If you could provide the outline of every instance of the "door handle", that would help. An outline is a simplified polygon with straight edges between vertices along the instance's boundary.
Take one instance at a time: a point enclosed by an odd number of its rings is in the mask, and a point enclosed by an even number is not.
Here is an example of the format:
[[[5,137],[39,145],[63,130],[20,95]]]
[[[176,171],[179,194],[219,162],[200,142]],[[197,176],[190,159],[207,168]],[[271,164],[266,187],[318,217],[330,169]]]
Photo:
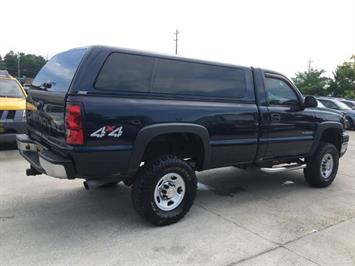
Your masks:
[[[280,118],[280,114],[278,113],[272,113],[271,116],[271,121],[275,121],[279,122],[281,117]]]

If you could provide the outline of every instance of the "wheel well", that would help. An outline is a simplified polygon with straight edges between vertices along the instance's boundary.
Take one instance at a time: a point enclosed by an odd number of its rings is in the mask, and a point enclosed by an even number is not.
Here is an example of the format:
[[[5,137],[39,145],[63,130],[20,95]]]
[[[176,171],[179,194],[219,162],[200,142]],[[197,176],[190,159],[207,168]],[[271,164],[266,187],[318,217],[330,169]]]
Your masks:
[[[340,129],[334,128],[327,128],[322,134],[320,141],[325,142],[332,143],[336,147],[340,154],[341,148],[341,137],[342,133]]]
[[[164,154],[171,154],[175,155],[180,158],[184,158],[193,164],[194,168],[198,170],[202,169],[204,158],[204,152],[203,143],[201,137],[195,134],[191,133],[166,133],[153,138],[148,144],[144,152],[142,160],[143,162],[157,158]]]
[[[354,120],[353,121],[352,117],[348,116],[346,116],[346,118],[349,122],[351,125],[352,126],[353,126]]]

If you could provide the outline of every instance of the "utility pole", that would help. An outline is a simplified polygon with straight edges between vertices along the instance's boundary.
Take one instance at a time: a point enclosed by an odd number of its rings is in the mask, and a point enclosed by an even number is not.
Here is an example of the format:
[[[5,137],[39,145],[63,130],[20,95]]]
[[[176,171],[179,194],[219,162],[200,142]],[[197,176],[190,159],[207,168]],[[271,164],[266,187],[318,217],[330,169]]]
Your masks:
[[[17,60],[18,58],[17,63],[18,63],[17,66],[18,70],[17,68],[18,72],[17,70],[18,74],[17,72],[18,76],[18,79],[20,79],[20,56],[21,56],[19,52],[17,54]]]
[[[311,71],[311,65],[312,61],[313,60],[309,59],[308,64],[308,73],[312,72]]]
[[[175,55],[177,55],[178,51],[178,36],[179,32],[177,28],[176,31],[174,33],[175,37],[174,42],[175,40]]]

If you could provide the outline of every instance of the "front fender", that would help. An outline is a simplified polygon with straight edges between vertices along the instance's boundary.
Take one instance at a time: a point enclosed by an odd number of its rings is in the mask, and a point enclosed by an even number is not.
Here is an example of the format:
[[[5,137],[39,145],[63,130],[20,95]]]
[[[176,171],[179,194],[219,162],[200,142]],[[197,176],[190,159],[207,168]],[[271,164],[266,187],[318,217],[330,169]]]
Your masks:
[[[339,122],[330,121],[326,121],[319,124],[315,133],[314,140],[311,150],[311,156],[313,156],[317,148],[323,133],[324,133],[324,131],[330,128],[340,130],[341,132],[345,129],[343,129],[343,125]]]

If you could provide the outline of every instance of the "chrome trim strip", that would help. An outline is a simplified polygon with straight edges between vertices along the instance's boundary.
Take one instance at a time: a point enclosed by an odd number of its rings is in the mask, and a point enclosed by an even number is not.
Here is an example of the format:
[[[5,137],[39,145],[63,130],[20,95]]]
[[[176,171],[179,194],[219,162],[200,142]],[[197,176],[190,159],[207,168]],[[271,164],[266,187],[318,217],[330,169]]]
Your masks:
[[[281,143],[295,141],[310,141],[314,139],[313,135],[305,135],[301,136],[285,137],[265,138],[260,138],[260,143]]]
[[[257,138],[246,138],[244,139],[236,139],[218,140],[210,140],[210,145],[213,146],[219,146],[236,145],[250,145],[257,144]]]

